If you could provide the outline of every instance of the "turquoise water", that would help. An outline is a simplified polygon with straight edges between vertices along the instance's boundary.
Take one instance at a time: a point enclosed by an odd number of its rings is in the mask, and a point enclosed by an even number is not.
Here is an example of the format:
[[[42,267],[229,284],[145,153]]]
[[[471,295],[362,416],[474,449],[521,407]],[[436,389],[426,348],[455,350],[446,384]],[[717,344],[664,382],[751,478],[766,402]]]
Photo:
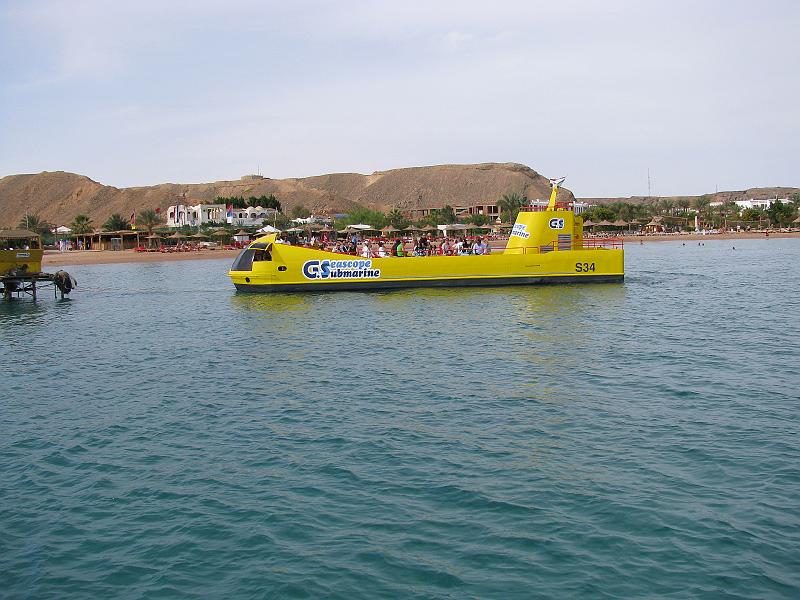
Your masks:
[[[799,408],[800,240],[761,241],[664,243],[628,246],[625,284],[270,296],[236,295],[224,274],[226,261],[70,267],[80,286],[70,301],[0,303],[0,596],[4,598],[796,598],[800,596],[800,423]]]

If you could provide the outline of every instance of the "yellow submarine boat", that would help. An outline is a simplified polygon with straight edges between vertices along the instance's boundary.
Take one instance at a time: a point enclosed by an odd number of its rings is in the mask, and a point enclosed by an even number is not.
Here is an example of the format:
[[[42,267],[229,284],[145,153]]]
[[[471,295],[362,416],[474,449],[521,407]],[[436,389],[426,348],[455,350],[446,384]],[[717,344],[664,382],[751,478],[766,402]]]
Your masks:
[[[553,180],[550,201],[544,210],[528,207],[519,213],[504,251],[485,255],[366,258],[276,242],[276,233],[258,238],[239,254],[228,273],[237,290],[244,292],[280,292],[387,289],[417,287],[490,286],[580,282],[621,282],[624,278],[624,252],[621,240],[585,240],[583,236],[583,219],[575,214],[570,203],[556,203],[559,181]]]

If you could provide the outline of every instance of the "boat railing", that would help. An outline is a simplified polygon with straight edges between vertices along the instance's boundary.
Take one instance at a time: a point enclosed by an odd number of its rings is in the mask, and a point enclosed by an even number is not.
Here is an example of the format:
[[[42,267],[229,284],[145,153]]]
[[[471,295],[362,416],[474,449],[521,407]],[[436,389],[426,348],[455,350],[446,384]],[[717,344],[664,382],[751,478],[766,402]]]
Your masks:
[[[523,212],[543,212],[548,210],[548,202],[538,202],[535,204],[524,205],[520,210]],[[574,209],[574,205],[572,201],[559,201],[555,203],[555,210],[562,210],[571,211]]]
[[[504,253],[511,254],[542,254],[556,251],[586,250],[603,249],[621,249],[625,246],[623,240],[619,238],[606,238],[602,239],[584,239],[573,243],[572,241],[554,242],[549,244],[530,247],[506,248]]]

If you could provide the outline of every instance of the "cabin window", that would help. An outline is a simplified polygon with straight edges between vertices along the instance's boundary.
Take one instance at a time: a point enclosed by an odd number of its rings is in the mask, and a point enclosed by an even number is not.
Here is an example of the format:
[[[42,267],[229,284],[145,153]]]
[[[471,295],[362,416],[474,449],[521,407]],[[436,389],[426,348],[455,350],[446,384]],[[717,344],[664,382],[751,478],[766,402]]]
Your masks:
[[[271,244],[267,243],[259,242],[254,242],[248,248],[255,251],[253,262],[272,261],[271,252]]]
[[[254,262],[271,261],[271,252],[267,249],[258,249],[254,251],[253,263]]]
[[[242,251],[235,260],[231,268],[232,271],[251,271],[255,252],[255,250],[249,248]]]

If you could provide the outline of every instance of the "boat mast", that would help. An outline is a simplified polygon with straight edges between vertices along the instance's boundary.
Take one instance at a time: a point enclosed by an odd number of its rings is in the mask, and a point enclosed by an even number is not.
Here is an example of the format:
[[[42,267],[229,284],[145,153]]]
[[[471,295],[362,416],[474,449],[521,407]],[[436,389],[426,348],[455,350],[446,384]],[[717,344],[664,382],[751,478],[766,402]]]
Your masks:
[[[559,178],[549,179],[552,189],[547,209],[549,211],[555,210],[556,206],[556,201],[558,189],[559,185],[564,181],[566,177],[565,176]]]

